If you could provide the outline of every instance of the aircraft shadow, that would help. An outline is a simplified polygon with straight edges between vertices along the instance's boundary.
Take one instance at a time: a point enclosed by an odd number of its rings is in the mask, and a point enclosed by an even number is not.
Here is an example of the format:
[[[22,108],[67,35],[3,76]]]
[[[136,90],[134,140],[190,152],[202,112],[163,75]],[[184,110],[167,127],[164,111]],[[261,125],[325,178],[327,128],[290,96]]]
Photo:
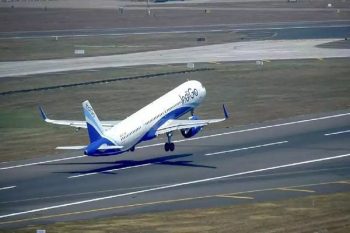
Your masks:
[[[116,170],[125,169],[133,167],[151,164],[157,165],[178,166],[204,168],[217,169],[213,166],[202,165],[198,164],[193,164],[193,160],[175,160],[178,159],[183,158],[193,155],[191,154],[179,154],[175,155],[164,156],[143,160],[138,161],[134,160],[120,160],[112,162],[92,162],[70,163],[62,163],[44,164],[47,165],[87,165],[91,164],[98,165],[110,165],[103,167],[82,171],[60,172],[56,172],[58,173],[81,174],[95,173],[110,174],[117,174],[110,170]]]

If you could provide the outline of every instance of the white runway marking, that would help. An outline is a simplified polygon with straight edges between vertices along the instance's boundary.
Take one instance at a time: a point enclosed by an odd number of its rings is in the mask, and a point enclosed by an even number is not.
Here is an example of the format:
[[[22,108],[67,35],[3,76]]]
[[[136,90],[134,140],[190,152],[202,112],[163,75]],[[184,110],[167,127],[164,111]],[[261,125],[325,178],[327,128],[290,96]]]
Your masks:
[[[175,49],[164,49],[145,52],[139,52],[124,54],[119,54],[105,55],[90,57],[81,57],[47,60],[20,61],[0,62],[0,77],[8,77],[48,73],[107,68],[113,68],[129,66],[150,65],[164,65],[193,62],[197,63],[208,62],[256,61],[257,57],[261,60],[307,59],[350,57],[350,49],[339,48],[335,49],[321,48],[316,45],[318,45],[339,40],[335,38],[327,39],[279,40],[243,41],[220,44],[205,45],[194,47],[190,47]]]
[[[278,27],[256,28],[236,28],[214,29],[207,29],[203,30],[199,29],[188,30],[170,31],[161,31],[139,32],[131,32],[109,33],[96,33],[88,34],[90,33],[84,34],[66,35],[62,35],[54,36],[56,35],[38,36],[24,36],[6,37],[0,38],[0,40],[9,39],[19,39],[42,38],[68,38],[81,37],[104,36],[118,36],[133,35],[166,34],[184,34],[189,33],[208,32],[210,33],[215,32],[238,31],[249,31],[270,30],[274,30],[297,29],[320,28],[338,28],[345,27],[342,25],[333,25],[329,26],[300,26],[286,27]]]
[[[288,141],[279,141],[281,142],[277,142],[265,144],[259,145],[248,147],[235,149],[224,151],[209,153],[205,154],[205,156],[208,156],[221,154],[234,152],[246,150],[258,148],[262,147],[266,147],[271,146],[278,145],[286,143],[288,143]]]
[[[210,32],[242,31],[269,30],[303,29],[324,28],[339,28],[349,26],[341,24],[335,25],[316,25],[296,26],[288,25],[284,26],[260,27],[241,27],[244,26],[255,25],[253,24],[220,24],[216,25],[199,25],[189,26],[173,27],[170,29],[185,28],[190,28],[186,30],[160,31],[159,28],[151,27],[134,28],[144,30],[157,29],[153,31],[137,32],[113,32],[99,33],[96,31],[103,31],[104,29],[99,30],[93,29],[97,33],[86,32],[86,29],[64,30],[49,30],[44,32],[57,33],[68,33],[61,35],[43,35],[21,36],[17,36],[1,37],[0,40],[11,39],[19,39],[42,38],[60,38],[81,37],[104,36],[113,36],[136,35],[161,34],[182,34],[187,33]],[[17,33],[38,33],[38,31],[20,31]],[[226,27],[222,29],[210,29],[210,27],[215,27]],[[349,20],[336,20],[332,22],[346,22]],[[72,34],[72,32],[81,32],[78,34]],[[322,21],[313,21],[313,23],[318,22],[324,22]],[[282,22],[279,24],[287,23],[289,22]],[[117,28],[120,29],[129,29],[127,28]],[[113,29],[106,29],[108,30],[114,30]]]
[[[241,23],[237,24],[210,24],[204,25],[200,24],[181,26],[177,26],[165,27],[168,28],[172,28],[170,29],[179,28],[183,28],[204,27],[216,27],[223,26],[227,27],[248,26],[261,26],[267,24],[265,23]],[[83,32],[88,30],[101,31],[105,30],[104,28],[100,29],[96,28],[92,29],[81,28],[79,29],[63,29],[49,30],[45,30],[44,32],[70,32],[72,35],[72,32],[79,31],[83,31]],[[339,19],[341,20],[330,20],[326,21],[322,20],[310,21],[299,21],[298,23],[304,24],[313,23],[311,24],[320,23],[326,23],[324,22],[333,23],[350,22],[350,20],[345,19],[343,20]],[[42,33],[43,31],[27,30],[22,30],[24,31],[15,31],[18,33]],[[152,27],[148,26],[150,27],[134,27],[131,29],[159,29],[159,27]],[[290,21],[281,21],[283,22],[278,22],[278,25],[286,25],[287,28],[289,28]],[[121,29],[123,30],[130,29],[130,27],[120,27],[116,28],[106,28],[110,30],[113,29]],[[8,31],[0,33],[0,34],[13,33],[9,31]],[[339,24],[338,26],[343,26],[343,24]],[[264,27],[261,28],[264,29]],[[290,26],[293,27],[295,26]]]
[[[67,178],[76,178],[80,177],[93,175],[97,174],[101,174],[101,173],[114,171],[123,170],[134,168],[148,166],[148,165],[152,165],[151,163],[147,163],[147,164],[138,165],[134,166],[132,166],[121,168],[114,169],[102,171],[100,172],[95,172],[83,174],[71,176]]]
[[[350,133],[350,130],[346,130],[344,131],[334,132],[332,133],[324,134],[324,136],[338,135],[339,134]]]
[[[187,139],[177,140],[173,141],[176,143],[203,139],[220,136],[247,132],[259,130],[266,129],[283,126],[287,126],[297,124],[305,123],[314,121],[323,120],[341,117],[348,116],[350,115],[350,112],[346,113],[340,114],[325,116],[326,117],[313,118],[309,119],[290,122],[283,123],[279,124],[265,126],[252,128],[241,130],[228,132],[217,134],[209,135],[198,137],[191,138]],[[43,164],[54,162],[67,160],[80,158],[87,157],[84,155],[80,156],[78,156],[60,159],[45,161],[41,162],[24,164],[20,165],[16,165],[7,167],[0,168],[0,170],[5,170],[14,168],[18,168],[30,166],[34,165]],[[141,146],[136,147],[136,149],[140,149],[145,148],[157,146],[162,146],[165,144],[163,143],[155,143],[157,144],[153,144]]]
[[[80,156],[78,156],[65,158],[52,160],[45,161],[39,162],[30,163],[26,164],[17,165],[6,167],[0,168],[0,170],[5,170],[15,168],[25,167],[35,165],[44,164],[48,163],[61,161],[74,159],[78,158],[87,157],[84,155]]]
[[[272,125],[265,126],[252,128],[241,130],[234,131],[217,134],[210,135],[185,139],[173,141],[177,143],[182,142],[196,140],[214,137],[227,135],[241,133],[266,129],[277,127],[286,126],[297,124],[305,123],[314,121],[323,120],[334,118],[347,116],[350,115],[350,112],[347,113],[334,115],[333,115],[322,117],[296,121],[283,123]],[[144,148],[162,145],[165,143],[156,143],[158,144],[154,144],[137,147],[135,148]]]
[[[228,178],[249,174],[251,174],[266,171],[274,170],[282,168],[292,167],[302,165],[319,162],[336,159],[343,158],[350,156],[350,152],[349,154],[344,154],[335,156],[316,159],[293,163],[254,170],[237,173],[214,177],[197,180],[174,184],[148,189],[125,193],[113,195],[97,198],[80,201],[67,203],[59,205],[51,206],[19,212],[3,215],[0,216],[0,219],[5,218],[22,215],[30,213],[34,213],[49,210],[88,203],[111,199],[115,198],[128,196],[150,192],[184,186],[188,185],[201,183],[213,181]]]
[[[0,191],[3,190],[11,189],[17,187],[15,186],[7,186],[9,187],[4,187],[0,188]]]

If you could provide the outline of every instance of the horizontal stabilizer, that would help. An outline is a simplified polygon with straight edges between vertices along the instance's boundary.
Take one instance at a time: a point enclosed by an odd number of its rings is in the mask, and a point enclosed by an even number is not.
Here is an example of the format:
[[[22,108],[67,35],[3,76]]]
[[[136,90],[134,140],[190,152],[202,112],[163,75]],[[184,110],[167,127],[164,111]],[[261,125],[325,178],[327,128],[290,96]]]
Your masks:
[[[83,146],[62,146],[56,147],[56,149],[63,150],[82,150],[86,149],[87,146],[85,145]]]
[[[116,149],[120,149],[124,147],[122,146],[112,145],[108,145],[104,144],[102,145],[97,149],[99,150],[103,150]]]
[[[58,125],[62,125],[74,127],[79,128],[87,128],[87,126],[86,121],[72,120],[56,120],[48,118],[44,110],[40,105],[39,108],[39,109],[41,117],[45,122]],[[120,121],[101,121],[101,124],[105,131],[120,123]]]

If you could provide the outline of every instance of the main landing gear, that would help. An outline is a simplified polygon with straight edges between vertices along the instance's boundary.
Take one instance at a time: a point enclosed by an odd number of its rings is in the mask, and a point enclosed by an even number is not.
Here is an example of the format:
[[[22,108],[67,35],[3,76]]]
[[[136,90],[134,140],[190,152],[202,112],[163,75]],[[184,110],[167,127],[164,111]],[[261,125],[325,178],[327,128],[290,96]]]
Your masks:
[[[165,151],[174,151],[175,147],[174,143],[171,142],[172,132],[170,132],[166,134],[168,139],[168,143],[167,141],[164,146]]]

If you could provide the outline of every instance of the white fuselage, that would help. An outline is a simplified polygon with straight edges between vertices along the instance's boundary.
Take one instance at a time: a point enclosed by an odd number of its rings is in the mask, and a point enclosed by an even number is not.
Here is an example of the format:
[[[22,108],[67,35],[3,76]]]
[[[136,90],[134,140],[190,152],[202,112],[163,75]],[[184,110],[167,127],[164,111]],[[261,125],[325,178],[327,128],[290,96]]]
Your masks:
[[[122,152],[128,150],[139,142],[152,139],[156,136],[156,131],[158,127],[168,120],[178,118],[197,107],[202,102],[207,92],[200,82],[196,81],[187,81],[159,98],[128,117],[107,131],[105,133],[106,138],[111,141],[116,145],[123,146]]]

